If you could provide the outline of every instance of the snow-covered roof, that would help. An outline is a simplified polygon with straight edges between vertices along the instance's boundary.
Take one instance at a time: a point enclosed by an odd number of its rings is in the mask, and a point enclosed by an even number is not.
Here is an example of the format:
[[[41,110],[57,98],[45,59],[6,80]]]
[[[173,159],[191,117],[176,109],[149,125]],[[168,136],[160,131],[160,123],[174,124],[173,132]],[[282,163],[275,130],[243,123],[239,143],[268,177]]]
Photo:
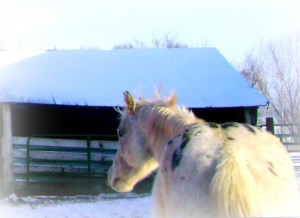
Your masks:
[[[15,102],[72,105],[105,106],[124,106],[122,92],[128,89],[136,98],[142,94],[146,97],[152,97],[154,93],[154,87],[161,86],[163,91],[167,93],[173,91],[177,93],[179,104],[194,108],[217,107],[243,107],[265,105],[267,100],[262,94],[250,87],[241,74],[235,70],[215,48],[179,48],[175,49],[131,49],[106,51],[100,50],[65,50],[49,51],[33,57],[28,58],[6,67],[0,68],[0,102]]]

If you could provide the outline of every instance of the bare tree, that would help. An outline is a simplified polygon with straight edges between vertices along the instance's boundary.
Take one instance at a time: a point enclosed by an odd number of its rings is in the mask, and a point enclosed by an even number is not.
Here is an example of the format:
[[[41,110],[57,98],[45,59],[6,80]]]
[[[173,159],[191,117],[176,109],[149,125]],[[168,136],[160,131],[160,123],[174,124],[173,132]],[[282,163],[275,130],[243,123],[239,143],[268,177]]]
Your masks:
[[[128,42],[126,43],[118,44],[113,47],[113,49],[132,49],[135,47],[132,45],[133,44]]]
[[[148,45],[142,41],[137,39],[134,39],[133,42],[128,42],[119,44],[114,46],[113,48],[116,49],[124,49],[143,48],[184,48],[188,47],[187,45],[182,43],[178,41],[178,36],[176,35],[172,35],[165,33],[163,37],[154,37],[153,35],[152,41],[152,45]]]
[[[262,43],[257,54],[251,53],[247,54],[243,64],[239,66],[240,70],[247,80],[249,80],[253,86],[261,91],[269,99],[270,105],[278,122],[289,125],[289,131],[293,134],[299,134],[299,129],[291,124],[300,124],[300,37],[296,35],[283,40],[274,42]]]
[[[187,45],[182,43],[178,41],[178,35],[171,35],[171,36],[165,33],[163,38],[153,37],[152,39],[153,47],[156,48],[185,48],[189,47]]]

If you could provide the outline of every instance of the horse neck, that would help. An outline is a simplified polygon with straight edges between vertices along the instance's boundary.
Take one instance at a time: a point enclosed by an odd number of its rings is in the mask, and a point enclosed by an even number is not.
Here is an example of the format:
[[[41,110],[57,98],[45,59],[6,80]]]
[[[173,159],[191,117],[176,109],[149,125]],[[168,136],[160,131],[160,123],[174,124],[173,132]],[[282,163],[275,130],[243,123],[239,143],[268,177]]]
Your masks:
[[[184,130],[186,126],[199,121],[194,115],[194,114],[186,109],[177,106],[172,108],[166,107],[159,107],[157,106],[144,111],[142,117],[145,118],[141,120],[141,124],[145,132],[146,138],[147,136],[148,145],[153,154],[155,159],[159,161],[165,145],[174,137]]]

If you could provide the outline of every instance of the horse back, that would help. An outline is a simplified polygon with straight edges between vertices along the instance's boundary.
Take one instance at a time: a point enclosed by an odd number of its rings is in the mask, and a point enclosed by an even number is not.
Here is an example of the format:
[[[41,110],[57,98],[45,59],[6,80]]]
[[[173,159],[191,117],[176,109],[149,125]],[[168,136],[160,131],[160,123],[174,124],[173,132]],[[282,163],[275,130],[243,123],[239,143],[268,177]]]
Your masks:
[[[294,216],[299,215],[298,208],[300,204],[298,188],[290,158],[284,147],[277,138],[265,131],[247,124],[229,123],[221,125],[210,123],[192,125],[170,141],[166,146],[160,162],[160,166],[153,190],[154,205],[159,214],[163,214],[163,217],[180,217],[188,215],[195,217],[201,216],[206,217],[278,216]]]
[[[223,145],[221,158],[217,160],[216,170],[210,186],[213,200],[216,202],[216,210],[220,216],[233,216],[237,217],[246,216],[299,216],[299,191],[293,167],[289,155],[279,139],[274,136],[270,133],[259,128],[245,124],[231,123],[227,123],[220,126],[224,132],[225,138]]]

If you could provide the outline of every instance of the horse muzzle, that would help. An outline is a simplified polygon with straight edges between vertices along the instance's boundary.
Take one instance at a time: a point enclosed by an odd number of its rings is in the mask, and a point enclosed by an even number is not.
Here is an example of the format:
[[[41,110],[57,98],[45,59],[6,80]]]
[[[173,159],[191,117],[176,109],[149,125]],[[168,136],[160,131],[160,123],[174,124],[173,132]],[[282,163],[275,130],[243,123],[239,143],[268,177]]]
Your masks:
[[[118,192],[129,192],[133,190],[133,185],[131,185],[123,179],[114,175],[113,170],[111,167],[108,172],[108,185],[114,190]]]

